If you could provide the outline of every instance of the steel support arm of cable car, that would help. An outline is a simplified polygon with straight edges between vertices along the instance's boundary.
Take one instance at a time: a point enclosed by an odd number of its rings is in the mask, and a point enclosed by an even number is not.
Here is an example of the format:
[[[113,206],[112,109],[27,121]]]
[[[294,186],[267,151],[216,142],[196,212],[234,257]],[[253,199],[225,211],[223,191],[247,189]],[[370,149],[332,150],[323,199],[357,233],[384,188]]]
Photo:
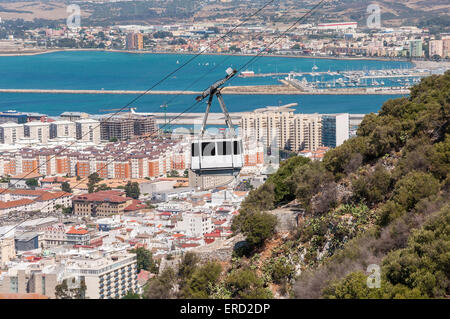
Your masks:
[[[203,118],[202,127],[201,126],[200,136],[203,137],[206,127],[207,120],[211,106],[213,98],[214,95],[212,93],[209,97],[205,114]]]
[[[237,73],[237,71],[230,68],[228,68],[226,72],[227,72],[227,76],[223,79],[216,82],[207,89],[200,95],[196,97],[196,101],[201,101],[207,97],[209,97],[205,114],[203,120],[202,127],[200,133],[200,135],[202,138],[206,129],[207,120],[210,110],[212,102],[214,95],[216,95],[219,101],[222,110],[225,116],[225,121],[233,137],[235,134],[234,129],[232,125],[231,118],[228,112],[222,97],[220,93],[220,87],[223,85]]]
[[[229,114],[225,104],[222,96],[220,92],[220,90],[219,89],[216,93],[221,109],[225,116],[225,121],[230,131],[231,136],[235,136],[235,133],[231,118]]]

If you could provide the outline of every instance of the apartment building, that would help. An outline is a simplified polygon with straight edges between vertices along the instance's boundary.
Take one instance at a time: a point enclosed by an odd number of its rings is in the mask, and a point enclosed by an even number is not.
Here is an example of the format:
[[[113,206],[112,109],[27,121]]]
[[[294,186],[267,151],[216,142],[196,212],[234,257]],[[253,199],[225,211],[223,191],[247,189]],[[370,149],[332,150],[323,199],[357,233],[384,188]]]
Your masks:
[[[15,250],[15,245],[14,236],[2,236],[2,234],[0,234],[0,267],[2,267],[7,264],[10,260],[15,258],[16,255]]]
[[[16,111],[6,111],[4,112],[0,112],[0,122],[1,124],[11,122],[18,124],[22,124],[27,122],[28,121],[28,117],[27,114],[18,112]]]
[[[51,139],[58,138],[71,138],[76,139],[76,125],[74,122],[66,120],[58,120],[60,121],[55,121],[50,123],[50,137]]]
[[[87,257],[72,258],[65,264],[67,272],[85,281],[86,287],[85,297],[89,299],[103,299],[120,298],[126,295],[130,291],[140,292],[137,280],[137,258],[135,254],[120,252],[110,253],[103,257],[101,253],[95,254],[94,253]]]
[[[24,137],[24,128],[23,124],[20,124],[8,122],[0,125],[0,143],[14,145],[18,141]]]
[[[0,215],[9,213],[15,211],[21,211],[25,212],[36,211],[40,211],[44,213],[48,212],[55,211],[57,207],[70,207],[72,204],[71,200],[72,194],[64,192],[49,192],[41,190],[13,189],[0,189]]]
[[[132,33],[128,33],[126,37],[126,46],[127,50],[142,50],[143,48],[143,34],[139,33],[135,33],[131,32]]]
[[[107,141],[114,139],[125,141],[131,139],[134,135],[134,120],[128,117],[111,117],[113,118],[108,118],[100,120],[101,135],[101,139]]]
[[[50,124],[45,122],[35,121],[31,122],[29,122],[24,124],[24,137],[28,137],[32,140],[36,140],[40,143],[47,143],[50,137]]]
[[[65,280],[69,289],[78,288],[83,281],[86,286],[84,293],[84,297],[88,299],[105,299],[120,298],[127,294],[129,290],[139,292],[139,288],[137,280],[137,263],[136,254],[128,253],[122,249],[121,251],[103,252],[94,251],[83,252],[77,255],[61,256],[57,258],[45,258],[34,263],[24,262],[18,263],[11,266],[8,271],[0,274],[0,293],[39,293],[50,298],[56,298],[56,287]]]
[[[133,203],[133,199],[125,196],[123,192],[117,191],[102,191],[93,193],[79,195],[72,197],[73,213],[78,216],[108,217],[112,215],[123,214],[125,209]]]
[[[151,134],[157,130],[157,126],[155,118],[151,116],[127,115],[125,116],[106,118],[101,120],[101,139],[107,141],[113,139],[124,141],[131,139],[136,136],[147,136]]]
[[[80,119],[75,122],[76,124],[76,133],[77,139],[83,142],[89,142],[95,144],[99,144],[100,142],[101,137],[100,126],[100,122],[96,120],[90,119]]]
[[[314,149],[321,146],[321,133],[320,114],[314,114],[310,115],[302,114],[295,114],[291,109],[277,108],[274,110],[268,108],[246,113],[241,117],[240,128],[241,136],[246,139],[255,139],[263,142],[266,147],[273,147],[281,149],[289,149],[295,151],[304,149],[306,147]]]
[[[155,117],[151,116],[135,116],[133,117],[134,125],[134,135],[137,136],[145,136],[154,133],[157,129],[158,128]]]
[[[305,149],[312,150],[316,150],[323,144],[321,143],[322,137],[322,126],[321,117],[316,114],[310,115],[304,114],[300,114],[294,117],[293,122],[291,128],[291,133],[289,149],[297,151]]]
[[[120,142],[97,146],[87,146],[81,150],[66,149],[62,146],[42,148],[25,148],[0,154],[0,176],[22,174],[37,172],[42,175],[64,175],[86,177],[90,174],[97,171],[101,178],[134,178],[157,177],[162,176],[172,169],[183,171],[190,166],[190,147],[178,141],[153,139],[154,140]]]
[[[322,145],[327,147],[334,148],[340,145],[349,138],[349,113],[342,113],[344,114],[328,115],[322,115]]]
[[[177,222],[176,229],[184,234],[188,236],[195,237],[203,237],[203,235],[212,232],[213,226],[210,215],[202,213],[183,213],[182,220]]]

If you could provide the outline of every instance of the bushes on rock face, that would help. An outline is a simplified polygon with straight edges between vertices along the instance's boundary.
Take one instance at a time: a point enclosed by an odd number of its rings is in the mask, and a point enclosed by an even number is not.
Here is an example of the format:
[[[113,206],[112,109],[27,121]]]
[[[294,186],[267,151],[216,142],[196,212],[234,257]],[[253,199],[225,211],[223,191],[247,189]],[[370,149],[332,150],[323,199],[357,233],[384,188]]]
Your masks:
[[[277,221],[276,216],[268,213],[252,213],[254,214],[249,214],[242,224],[241,229],[242,233],[246,236],[246,241],[251,245],[255,247],[260,247],[264,243],[266,239],[270,238],[274,234]]]
[[[334,281],[323,290],[323,297],[328,298],[442,298],[450,293],[449,267],[450,263],[450,206],[447,204],[424,225],[421,229],[414,232],[410,238],[406,248],[392,251],[383,260],[381,271],[381,287],[377,289],[367,288],[367,275],[360,272],[351,273],[341,280]]]
[[[144,288],[144,292],[143,296],[147,299],[165,299],[174,298],[175,296],[174,291],[173,293],[173,288],[176,282],[176,275],[175,271],[171,268],[167,268],[159,275],[155,277],[150,279],[146,284]]]
[[[270,176],[267,180],[267,182],[274,185],[274,203],[277,204],[295,199],[295,196],[292,189],[292,185],[289,185],[287,182],[295,169],[309,163],[310,161],[309,159],[301,156],[296,156],[289,159],[281,163],[279,168],[276,173]]]
[[[384,199],[388,195],[391,188],[392,181],[390,174],[382,165],[378,164],[372,173],[362,174],[360,175],[352,181],[352,187],[354,199],[356,201],[364,201],[370,204],[378,203]]]
[[[225,285],[229,290],[233,292],[231,297],[246,299],[267,299],[273,297],[271,291],[267,288],[264,287],[264,282],[262,278],[258,277],[256,271],[248,268],[242,268],[232,271],[225,281]]]
[[[394,189],[394,193],[393,200],[403,207],[404,209],[408,211],[414,208],[414,207],[420,199],[424,198],[437,193],[439,191],[440,185],[439,181],[432,176],[432,175],[428,173],[418,172],[413,171],[408,174],[397,182]]]
[[[211,287],[216,284],[218,280],[221,273],[222,269],[221,265],[215,262],[209,262],[197,269],[195,271],[192,275],[187,284],[184,293],[184,298],[198,298],[205,299],[209,298],[212,292]]]
[[[313,196],[319,193],[323,190],[325,190],[326,186],[334,180],[333,175],[328,171],[324,167],[320,162],[313,162],[308,165],[302,166],[296,169],[288,182],[291,185],[295,192],[296,198],[305,209],[310,210],[311,208],[311,200]],[[330,191],[327,188],[326,191]]]
[[[263,269],[264,273],[270,277],[274,283],[279,284],[283,283],[285,281],[289,280],[293,277],[294,273],[294,268],[292,264],[286,260],[286,257],[280,257],[278,258],[272,258],[264,265]]]
[[[402,298],[440,296],[449,272],[443,272],[442,268],[430,268],[427,262],[433,259],[429,256],[422,260],[409,251],[392,253],[386,260],[391,260],[391,268],[382,267],[391,278],[383,277],[384,288],[380,290],[367,290],[365,276],[357,273],[348,274],[347,266],[356,271],[364,268],[364,260],[373,259],[378,262],[390,251],[404,248],[412,230],[421,224],[448,201],[447,190],[450,185],[450,131],[448,123],[450,118],[449,96],[450,88],[450,70],[442,76],[433,76],[424,80],[412,90],[410,97],[391,100],[384,103],[378,115],[370,114],[365,116],[357,132],[357,136],[348,140],[338,147],[327,152],[322,162],[295,162],[291,159],[282,165],[279,171],[270,177],[264,186],[250,194],[242,206],[240,215],[234,219],[233,230],[242,231],[254,221],[250,216],[272,208],[295,198],[305,211],[295,244],[283,254],[275,254],[270,262],[263,263],[271,282],[277,282],[289,270],[281,264],[275,272],[271,267],[282,257],[288,256],[289,266],[305,267],[312,272],[310,278],[298,284],[295,293],[307,286],[315,291],[315,298],[330,274],[347,281],[334,281],[323,294],[331,298]],[[448,258],[445,251],[437,250],[436,256],[441,260]],[[444,248],[446,243],[440,242]]]

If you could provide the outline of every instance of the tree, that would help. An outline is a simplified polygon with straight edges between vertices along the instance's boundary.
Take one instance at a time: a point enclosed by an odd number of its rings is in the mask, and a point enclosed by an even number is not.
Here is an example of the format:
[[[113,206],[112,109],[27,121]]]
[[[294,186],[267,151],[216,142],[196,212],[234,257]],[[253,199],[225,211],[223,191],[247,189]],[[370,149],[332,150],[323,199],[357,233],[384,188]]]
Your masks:
[[[111,187],[108,186],[104,183],[103,183],[95,187],[94,193],[95,192],[103,191],[110,190],[111,190]]]
[[[72,193],[72,190],[69,183],[65,181],[65,183],[64,181],[61,185],[61,190],[68,193]]]
[[[55,295],[56,299],[85,299],[85,294],[87,287],[84,279],[81,279],[79,283],[78,287],[69,288],[69,286],[67,282],[67,280],[72,280],[72,283],[75,283],[76,278],[71,278],[69,279],[65,279],[59,284],[55,287]]]
[[[68,215],[72,213],[72,206],[68,206],[70,207],[64,207],[62,208],[62,212],[64,215]]]
[[[99,182],[101,181],[101,179],[96,171],[88,176],[88,193],[93,193],[95,189],[95,185]]]
[[[143,296],[147,299],[168,299],[174,297],[173,288],[176,282],[176,275],[173,269],[169,267],[164,270],[160,275],[150,279],[146,284],[144,288],[144,292]]]
[[[270,290],[264,287],[264,283],[263,279],[258,277],[257,273],[253,270],[249,268],[242,268],[237,270],[232,271],[230,275],[226,278],[225,283],[226,288],[231,291],[232,297],[235,297],[245,299],[264,299],[273,298],[272,294]]]
[[[168,177],[179,177],[179,174],[177,170],[171,170],[168,175]]]
[[[262,212],[264,213],[254,213],[248,214],[242,225],[241,231],[246,237],[246,241],[251,245],[255,247],[260,247],[265,241],[273,236],[275,232],[275,228],[277,223],[277,218],[273,215],[268,213]]]
[[[137,254],[137,270],[138,272],[143,269],[144,270],[149,271],[153,273],[158,273],[158,267],[157,263],[153,260],[151,251],[148,250],[142,247],[137,248],[132,251]]]
[[[407,175],[398,181],[395,186],[394,193],[394,200],[403,207],[407,210],[411,210],[416,204],[420,199],[427,197],[438,192],[440,185],[438,180],[434,178],[431,174],[427,173],[419,172],[412,172]]]
[[[195,270],[198,262],[199,262],[199,258],[198,257],[195,253],[191,252],[186,252],[183,256],[178,269],[178,277],[182,280],[186,280],[191,277],[191,276]]]
[[[127,197],[132,197],[130,198],[138,199],[140,195],[140,192],[139,185],[137,182],[133,182],[129,181],[125,186],[125,192]]]
[[[211,294],[210,287],[216,284],[218,280],[221,273],[222,269],[221,265],[216,262],[208,262],[208,263],[199,268],[195,270],[191,277],[188,281],[183,294],[185,298],[196,298],[207,299]]]
[[[28,187],[31,188],[37,187],[39,184],[38,180],[35,178],[31,178],[33,179],[27,179],[26,182],[25,182]]]

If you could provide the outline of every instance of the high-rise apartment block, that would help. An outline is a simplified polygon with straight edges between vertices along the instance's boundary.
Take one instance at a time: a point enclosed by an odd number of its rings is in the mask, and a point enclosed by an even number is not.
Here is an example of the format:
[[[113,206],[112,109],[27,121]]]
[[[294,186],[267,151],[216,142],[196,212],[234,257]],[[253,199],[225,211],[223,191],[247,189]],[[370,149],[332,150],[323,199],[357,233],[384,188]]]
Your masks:
[[[289,149],[295,151],[301,150],[307,148],[314,150],[320,146],[321,142],[321,123],[319,114],[294,114],[293,110],[287,109],[277,110],[263,109],[263,111],[258,110],[253,112],[246,113],[242,116],[240,124],[240,133],[243,138],[253,138],[264,143],[265,147],[276,147],[280,149]]]
[[[322,145],[328,147],[332,148],[336,147],[340,145],[349,138],[349,113],[342,113],[344,114],[328,115],[322,115]]]
[[[83,142],[89,142],[95,144],[99,144],[101,135],[100,130],[100,122],[96,120],[90,119],[80,119],[75,122],[76,124],[76,133],[77,139]]]
[[[23,125],[14,123],[5,123],[0,125],[0,142],[4,144],[15,144],[18,140],[23,138],[24,136],[24,129]]]
[[[131,32],[132,33],[128,33],[126,37],[126,48],[129,50],[142,50],[143,48],[143,34],[139,33],[135,33]]]
[[[76,138],[76,125],[74,122],[70,121],[62,120],[58,120],[60,121],[55,121],[50,123],[50,137],[51,139],[56,138]]]
[[[154,116],[125,116],[121,117],[114,117],[102,119],[100,123],[101,125],[101,139],[107,141],[112,139],[123,140],[123,141],[128,140],[136,136],[147,136],[157,130],[156,122]]]
[[[41,143],[47,143],[50,137],[50,124],[45,122],[35,121],[31,122],[29,122],[24,124],[24,136],[28,137],[33,140],[37,140]]]

